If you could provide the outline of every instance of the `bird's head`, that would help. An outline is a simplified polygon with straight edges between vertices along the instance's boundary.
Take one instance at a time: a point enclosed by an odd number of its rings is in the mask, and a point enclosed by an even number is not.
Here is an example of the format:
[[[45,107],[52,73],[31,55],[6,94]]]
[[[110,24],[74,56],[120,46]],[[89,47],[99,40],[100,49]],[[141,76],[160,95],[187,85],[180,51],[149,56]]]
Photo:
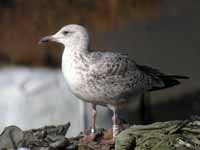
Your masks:
[[[74,24],[69,24],[71,25],[67,25],[63,27],[56,33],[52,35],[43,37],[39,42],[39,44],[44,43],[48,43],[46,42],[52,41],[60,43],[64,45],[68,44],[66,43],[79,42],[79,40],[84,39],[82,38],[86,39],[85,38],[89,39],[89,36],[87,30],[83,26]]]

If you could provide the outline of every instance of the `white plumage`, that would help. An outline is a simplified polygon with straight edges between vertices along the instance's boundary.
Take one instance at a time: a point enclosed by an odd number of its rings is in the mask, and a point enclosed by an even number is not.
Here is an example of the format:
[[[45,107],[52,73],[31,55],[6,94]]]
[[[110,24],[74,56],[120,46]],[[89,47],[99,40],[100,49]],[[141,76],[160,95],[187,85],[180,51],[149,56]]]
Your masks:
[[[143,66],[136,64],[134,60],[130,59],[127,55],[115,52],[92,51],[90,48],[90,39],[89,35],[87,31],[83,26],[72,24],[64,27],[54,35],[45,37],[40,41],[42,42],[53,41],[57,42],[62,43],[65,47],[62,58],[62,71],[67,82],[73,94],[85,101],[93,104],[93,123],[92,127],[94,132],[95,125],[94,122],[96,114],[96,105],[100,105],[107,106],[113,110],[113,123],[116,130],[117,118],[116,109],[122,106],[126,105],[135,97],[149,90],[160,89],[173,86],[180,83],[175,78],[188,78],[181,76],[167,76],[162,73],[158,70],[147,66]]]

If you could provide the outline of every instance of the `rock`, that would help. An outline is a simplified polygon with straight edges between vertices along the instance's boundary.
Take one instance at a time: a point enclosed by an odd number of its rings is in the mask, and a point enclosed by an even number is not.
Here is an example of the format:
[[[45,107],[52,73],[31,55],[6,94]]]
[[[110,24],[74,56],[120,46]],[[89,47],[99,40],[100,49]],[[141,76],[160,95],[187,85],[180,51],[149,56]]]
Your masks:
[[[0,149],[5,149],[3,148],[12,149],[17,149],[18,145],[21,141],[22,140],[24,135],[21,129],[15,126],[9,126],[11,127],[6,127],[2,133],[1,132],[0,139]]]
[[[200,131],[200,118],[196,118],[188,120],[180,121],[157,122],[149,125],[139,125],[133,126],[121,132],[118,136],[116,140],[115,149],[118,150],[142,150],[146,149],[153,150],[159,149],[166,150],[178,149],[183,150],[189,149],[196,150],[197,148],[200,149],[200,135],[199,137]]]
[[[67,132],[70,125],[70,123],[67,123],[67,124],[56,126],[46,126],[42,128],[23,131],[17,127],[15,126],[10,126],[5,128],[0,137],[0,149],[17,149],[18,147],[18,150],[32,149],[37,150],[41,149],[52,148],[56,149],[63,148],[67,147],[69,145],[69,141],[65,136]]]
[[[93,150],[148,150],[196,150],[200,149],[200,117],[194,117],[187,120],[172,121],[162,122],[157,122],[152,124],[146,125],[138,125],[132,126],[126,129],[119,134],[116,139],[115,144],[103,144],[102,141],[109,130],[102,129],[98,129],[98,137],[93,141],[86,141],[81,138],[85,135],[83,133],[76,137],[72,138],[65,138],[65,133],[69,127],[69,124],[62,125],[58,126],[48,126],[37,129],[35,129],[24,131],[15,126],[7,127],[1,135],[0,140],[0,149],[4,150],[8,149],[29,150],[29,149],[34,150]],[[2,147],[2,143],[6,144],[7,147]]]

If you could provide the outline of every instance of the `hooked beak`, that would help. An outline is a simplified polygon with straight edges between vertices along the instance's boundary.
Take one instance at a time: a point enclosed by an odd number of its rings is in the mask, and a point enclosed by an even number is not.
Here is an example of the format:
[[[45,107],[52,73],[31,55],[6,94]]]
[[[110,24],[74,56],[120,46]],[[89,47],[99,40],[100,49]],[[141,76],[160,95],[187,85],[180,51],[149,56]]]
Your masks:
[[[48,43],[50,41],[55,41],[55,38],[52,36],[47,36],[43,37],[43,38],[39,40],[38,44]]]

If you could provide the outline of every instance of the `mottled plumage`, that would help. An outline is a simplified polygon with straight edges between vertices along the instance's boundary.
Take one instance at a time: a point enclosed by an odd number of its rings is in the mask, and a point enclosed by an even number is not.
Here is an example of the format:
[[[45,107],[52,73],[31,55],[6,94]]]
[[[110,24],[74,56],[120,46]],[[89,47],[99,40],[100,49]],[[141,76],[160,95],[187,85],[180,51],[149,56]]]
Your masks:
[[[141,94],[146,91],[160,89],[173,86],[179,83],[175,78],[186,78],[181,76],[167,76],[156,69],[146,66],[139,65],[133,60],[126,55],[117,52],[93,51],[90,48],[90,39],[87,30],[83,27],[79,25],[67,25],[58,32],[51,36],[45,37],[40,41],[45,42],[50,40],[62,43],[65,47],[64,52],[62,58],[62,70],[66,80],[73,94],[77,96],[84,101],[89,102],[93,104],[93,106],[100,105],[106,106],[110,107],[113,111],[115,116],[115,109],[129,103],[135,97],[139,94]],[[95,112],[97,107],[94,107]],[[113,122],[116,124],[116,121]],[[95,125],[92,126],[95,128]]]

